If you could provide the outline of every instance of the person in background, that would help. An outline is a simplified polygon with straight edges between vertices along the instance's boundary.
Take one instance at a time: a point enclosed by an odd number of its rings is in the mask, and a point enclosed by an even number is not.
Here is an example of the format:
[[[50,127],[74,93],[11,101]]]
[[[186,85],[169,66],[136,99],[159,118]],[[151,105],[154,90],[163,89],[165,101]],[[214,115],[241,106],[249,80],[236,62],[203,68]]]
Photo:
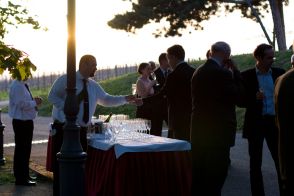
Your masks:
[[[156,65],[154,61],[149,61],[149,63],[152,71],[153,73],[156,68]]]
[[[245,89],[245,101],[240,107],[246,107],[243,130],[243,137],[247,139],[248,143],[250,160],[250,175],[251,191],[253,196],[265,196],[261,167],[262,163],[263,141],[266,140],[269,150],[274,161],[278,178],[280,189],[280,193],[282,196],[282,182],[280,177],[278,155],[278,130],[275,121],[275,115],[276,113],[274,105],[274,85],[277,78],[285,72],[282,68],[271,67],[274,61],[274,51],[272,46],[267,44],[261,44],[256,47],[253,53],[254,58],[256,59],[256,63],[255,67],[244,71],[241,73]]]
[[[28,78],[26,77],[22,80],[18,78],[14,80],[10,88],[9,95],[9,106],[8,110],[9,115],[12,119],[12,124],[14,132],[15,138],[15,148],[14,153],[13,168],[15,180],[15,185],[33,186],[36,185],[35,178],[29,175],[29,163],[31,151],[33,134],[34,128],[34,124],[33,120],[37,117],[37,107],[41,105],[42,101],[41,97],[33,97],[26,82]]]
[[[279,132],[279,147],[278,151],[280,167],[280,176],[283,181],[283,186],[284,196],[294,196],[294,142],[293,144],[294,136],[294,125],[292,121],[293,120],[294,112],[294,69],[292,68],[284,74],[278,78],[275,87],[275,101],[276,121]]]
[[[211,56],[210,48],[208,51],[207,49],[206,55],[206,59],[209,59]]]
[[[156,65],[154,61],[150,61],[148,62],[151,68],[151,72],[152,71],[149,77],[150,80],[156,80],[156,75],[155,77],[154,70],[156,69]],[[154,87],[156,86],[155,84]]]
[[[88,127],[91,122],[91,118],[95,111],[97,104],[104,106],[117,106],[122,105],[127,103],[139,105],[142,104],[142,100],[136,98],[132,95],[124,96],[113,96],[106,93],[103,89],[95,80],[91,79],[94,75],[97,69],[97,65],[96,58],[91,55],[85,55],[81,57],[79,64],[79,68],[76,74],[76,92],[79,102],[79,111],[77,117],[76,123],[80,126],[80,141],[85,152],[87,149],[87,133]],[[66,97],[67,75],[63,75],[56,80],[53,85],[49,93],[48,97],[48,101],[53,104],[52,116],[53,120],[53,127],[56,131],[56,133],[52,138],[52,145],[53,147],[52,152],[53,178],[54,176],[53,187],[53,192],[54,196],[59,195],[59,165],[55,155],[60,151],[63,139],[63,126],[65,122],[64,106]],[[85,99],[87,96],[87,100]]]
[[[141,98],[145,98],[150,96],[154,94],[154,91],[153,86],[158,82],[155,80],[150,80],[151,73],[153,72],[150,64],[148,63],[141,63],[138,68],[138,72],[140,75],[136,83],[136,94]],[[151,120],[153,113],[153,108],[152,104],[144,104],[140,106],[137,106],[136,115],[137,118],[142,118]],[[153,123],[151,121],[151,131],[152,129],[152,125]]]
[[[236,119],[235,105],[241,101],[242,93],[244,92],[239,71],[233,62],[230,58],[231,50],[229,45],[225,42],[216,42],[211,46],[210,55],[205,63],[196,69],[193,75],[191,83],[192,97],[191,133],[192,149],[192,195],[220,196],[222,188],[228,172],[230,148],[235,139],[236,129],[237,124]]]
[[[294,68],[294,53],[291,57],[291,68]]]
[[[153,103],[161,100],[166,97],[168,105],[168,137],[178,139],[190,141],[190,129],[191,107],[191,79],[195,69],[188,64],[184,61],[185,57],[185,51],[181,45],[173,45],[167,49],[167,56],[168,63],[172,69],[172,71],[166,79],[165,83],[159,92],[153,96],[149,97],[143,99],[143,103]]]
[[[154,102],[154,108],[155,112],[153,114],[153,124],[152,126],[154,131],[153,132],[154,135],[161,136],[162,134],[162,130],[163,122],[164,120],[168,126],[168,114],[167,101],[166,96],[163,96],[161,100],[160,98],[157,102]],[[155,94],[159,92],[162,87],[164,86],[166,79],[171,71],[170,70],[170,66],[167,59],[166,55],[168,54],[162,52],[159,56],[159,66],[154,72],[156,79],[157,82],[153,87],[155,91]]]

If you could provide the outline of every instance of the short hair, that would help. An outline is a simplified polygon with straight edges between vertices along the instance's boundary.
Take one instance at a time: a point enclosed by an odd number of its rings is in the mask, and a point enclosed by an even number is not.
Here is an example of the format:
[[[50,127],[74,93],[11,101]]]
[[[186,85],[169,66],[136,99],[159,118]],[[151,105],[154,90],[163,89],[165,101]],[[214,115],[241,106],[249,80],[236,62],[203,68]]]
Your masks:
[[[155,69],[156,67],[156,65],[154,61],[149,61],[149,63],[152,69]]]
[[[230,54],[231,53],[231,49],[229,45],[230,44],[225,43],[227,42],[220,41],[218,42],[217,42],[213,44],[212,45],[210,51],[211,53],[220,52],[226,52],[224,53]]]
[[[142,63],[138,66],[138,70],[137,70],[139,74],[142,74],[142,70],[144,70],[147,66],[151,66],[150,65],[149,63],[144,63],[146,62]]]
[[[211,53],[210,49],[208,50],[207,50],[206,54],[206,58],[209,59],[211,55]]]
[[[167,53],[170,55],[171,55],[175,57],[179,60],[184,60],[185,58],[185,52],[182,46],[180,45],[174,45],[172,46],[167,49]]]
[[[258,45],[255,49],[253,53],[253,56],[256,58],[263,58],[265,55],[265,51],[267,50],[272,49],[274,48],[270,45],[268,44],[263,44],[265,43]]]
[[[166,53],[161,53],[159,56],[158,60],[161,65],[161,63],[162,61],[167,60],[166,54],[167,55]]]
[[[79,62],[79,68],[80,70],[81,66],[87,65],[88,63],[94,60],[96,60],[96,58],[92,55],[87,54],[87,55],[82,56]]]

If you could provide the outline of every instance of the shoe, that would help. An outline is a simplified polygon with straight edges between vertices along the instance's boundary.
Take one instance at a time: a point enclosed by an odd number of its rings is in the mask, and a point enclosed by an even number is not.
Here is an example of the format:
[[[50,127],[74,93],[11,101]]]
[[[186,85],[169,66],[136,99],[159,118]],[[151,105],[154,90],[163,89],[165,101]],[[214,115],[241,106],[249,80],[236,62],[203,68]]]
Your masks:
[[[32,181],[36,181],[37,177],[35,176],[30,176],[29,175],[28,180]]]
[[[35,186],[36,184],[36,182],[34,181],[28,180],[26,181],[17,181],[16,180],[15,185],[30,186]]]

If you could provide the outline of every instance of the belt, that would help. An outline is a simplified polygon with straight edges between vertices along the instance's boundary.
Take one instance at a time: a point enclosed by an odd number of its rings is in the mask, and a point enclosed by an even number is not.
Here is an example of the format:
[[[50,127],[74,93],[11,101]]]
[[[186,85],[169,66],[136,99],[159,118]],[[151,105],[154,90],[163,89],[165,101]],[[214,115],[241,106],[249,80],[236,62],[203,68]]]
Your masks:
[[[263,115],[262,118],[264,120],[270,120],[275,119],[275,116],[274,115],[270,115],[266,114],[267,115]]]

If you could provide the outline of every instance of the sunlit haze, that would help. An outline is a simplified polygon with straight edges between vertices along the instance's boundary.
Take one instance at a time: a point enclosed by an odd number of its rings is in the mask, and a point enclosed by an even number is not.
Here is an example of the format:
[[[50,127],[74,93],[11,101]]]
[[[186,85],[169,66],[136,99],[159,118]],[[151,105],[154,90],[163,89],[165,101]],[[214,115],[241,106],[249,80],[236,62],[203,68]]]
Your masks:
[[[155,25],[149,25],[138,31],[136,35],[113,29],[107,26],[107,21],[113,18],[113,15],[122,12],[131,7],[128,1],[116,0],[99,1],[95,0],[76,0],[76,11],[77,23],[76,27],[77,49],[77,62],[82,55],[87,54],[93,54],[97,59],[98,67],[112,67],[116,65],[133,64],[152,60],[157,62],[158,57],[160,53],[165,52],[168,47],[174,44],[182,44],[186,52],[186,59],[195,59],[204,58],[205,54],[207,50],[213,42],[222,40],[228,42],[231,46],[233,54],[251,53],[257,44],[266,43],[267,41],[258,23],[248,19],[241,18],[240,13],[228,14],[226,17],[223,13],[221,17],[213,17],[208,21],[203,22],[204,31],[192,31],[191,35],[188,32],[181,37],[163,38],[155,38],[152,34],[155,30]],[[26,1],[21,1],[27,7],[31,14],[38,15],[38,19],[41,24],[49,29],[46,32],[41,30],[36,31],[26,26],[15,29],[11,29],[5,40],[6,43],[26,52],[38,69],[39,74],[54,72],[64,72],[66,69],[66,48],[67,26],[66,20],[67,6],[67,0],[28,0]],[[294,3],[292,0],[289,5],[284,10],[285,15],[286,37],[288,46],[293,43],[294,37]],[[262,19],[270,36],[272,37],[273,24],[271,15],[267,14],[265,18]],[[19,4],[20,1],[11,1]]]

